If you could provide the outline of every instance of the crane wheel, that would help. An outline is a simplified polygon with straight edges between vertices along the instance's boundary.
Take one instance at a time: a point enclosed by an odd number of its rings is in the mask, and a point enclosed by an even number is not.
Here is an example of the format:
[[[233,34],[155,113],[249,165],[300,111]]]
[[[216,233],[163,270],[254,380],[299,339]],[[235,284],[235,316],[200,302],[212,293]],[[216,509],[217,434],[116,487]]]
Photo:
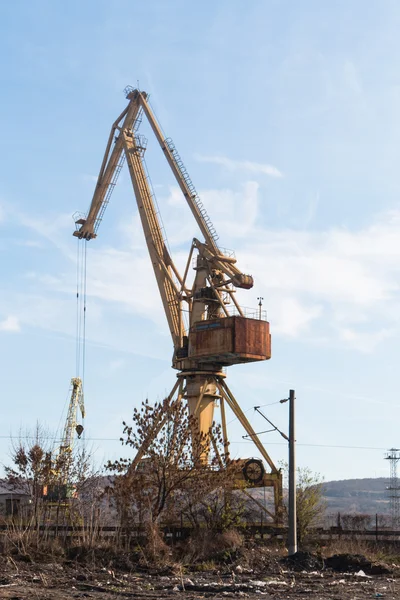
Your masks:
[[[263,479],[265,472],[264,466],[261,460],[257,459],[250,459],[245,462],[242,471],[245,480],[249,483],[255,485],[260,483]]]

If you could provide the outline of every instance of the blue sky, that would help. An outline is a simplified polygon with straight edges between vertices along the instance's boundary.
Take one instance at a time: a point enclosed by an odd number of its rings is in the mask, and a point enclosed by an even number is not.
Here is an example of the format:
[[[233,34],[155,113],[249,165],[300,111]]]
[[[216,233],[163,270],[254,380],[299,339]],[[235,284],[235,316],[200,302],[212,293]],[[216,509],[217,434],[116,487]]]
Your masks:
[[[273,358],[267,363],[233,367],[228,382],[257,431],[266,429],[251,407],[277,402],[293,386],[297,395],[298,463],[333,479],[389,475],[382,449],[400,445],[398,426],[400,403],[397,391],[400,319],[400,218],[398,152],[400,141],[400,7],[396,1],[344,2],[256,0],[190,3],[185,1],[52,2],[23,0],[0,5],[1,84],[0,241],[1,252],[0,341],[3,407],[0,447],[1,461],[7,462],[9,435],[34,426],[37,419],[55,431],[65,405],[70,378],[75,375],[76,239],[72,237],[74,212],[88,209],[111,124],[125,106],[123,87],[137,84],[151,94],[151,102],[166,134],[172,137],[219,233],[221,245],[235,249],[240,267],[255,277],[255,288],[240,295],[244,306],[256,306],[258,296],[264,296],[273,335]],[[171,343],[137,217],[127,172],[123,172],[96,239],[88,245],[88,298],[86,392],[86,435],[99,463],[127,452],[118,445],[121,423],[144,398],[161,399],[172,386],[176,376],[170,367]],[[196,230],[153,139],[149,134],[147,161],[174,256],[181,265]],[[229,425],[235,456],[253,456],[252,446],[242,441],[240,428],[235,420]],[[286,458],[286,446],[276,433],[261,437],[275,462]],[[266,406],[266,414],[284,430],[287,422],[286,405]]]

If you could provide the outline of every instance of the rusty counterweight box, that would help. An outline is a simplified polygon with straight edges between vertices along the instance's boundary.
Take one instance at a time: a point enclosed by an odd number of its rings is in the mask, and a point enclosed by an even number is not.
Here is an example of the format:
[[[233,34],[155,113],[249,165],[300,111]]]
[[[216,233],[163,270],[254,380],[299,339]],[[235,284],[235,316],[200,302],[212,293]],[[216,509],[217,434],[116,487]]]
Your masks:
[[[266,321],[237,316],[197,322],[191,329],[189,335],[189,358],[198,358],[208,362],[217,362],[223,365],[228,365],[269,359],[271,355],[271,338],[269,330],[269,323]]]

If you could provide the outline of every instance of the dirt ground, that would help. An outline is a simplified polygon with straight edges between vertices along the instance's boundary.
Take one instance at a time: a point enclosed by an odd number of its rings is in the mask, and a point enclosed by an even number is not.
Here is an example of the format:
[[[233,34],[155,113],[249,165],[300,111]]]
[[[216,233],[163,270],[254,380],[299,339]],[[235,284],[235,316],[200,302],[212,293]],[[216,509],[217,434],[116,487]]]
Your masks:
[[[106,600],[114,600],[126,598],[147,599],[182,598],[183,599],[222,598],[246,598],[253,599],[262,597],[273,600],[303,600],[308,597],[314,600],[364,600],[370,598],[389,600],[400,599],[400,574],[368,575],[361,570],[351,573],[337,573],[324,567],[315,571],[301,571],[282,565],[267,572],[247,572],[238,565],[232,570],[227,568],[211,572],[175,574],[164,575],[147,573],[121,573],[104,567],[98,568],[69,564],[62,565],[57,563],[43,564],[26,564],[5,559],[0,569],[0,598],[12,600],[65,600],[75,598],[86,598]]]

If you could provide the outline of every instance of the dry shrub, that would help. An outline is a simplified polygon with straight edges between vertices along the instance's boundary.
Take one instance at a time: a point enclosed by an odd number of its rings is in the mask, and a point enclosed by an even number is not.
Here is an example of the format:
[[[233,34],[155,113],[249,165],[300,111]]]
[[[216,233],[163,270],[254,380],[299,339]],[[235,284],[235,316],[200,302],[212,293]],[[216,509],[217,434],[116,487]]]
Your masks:
[[[333,540],[327,543],[321,548],[322,552],[321,552],[325,557],[330,556],[337,554],[366,555],[364,556],[371,557],[371,544],[367,541],[354,538],[349,539],[343,539]]]
[[[99,540],[95,546],[89,545],[83,543],[70,546],[66,551],[66,558],[71,561],[87,566],[91,568],[104,567],[109,569],[113,569],[124,572],[130,572],[136,569],[141,556],[134,551],[128,552],[123,551],[116,547],[112,540]]]
[[[171,551],[165,542],[157,524],[149,523],[146,528],[146,542],[143,551],[143,556],[146,562],[158,567],[163,566],[169,562],[170,560]]]
[[[249,540],[242,551],[238,562],[242,568],[246,568],[255,573],[263,573],[276,574],[281,573],[282,567],[281,569],[280,561],[282,557],[287,556],[287,549],[284,543],[275,540],[259,543],[253,540]]]
[[[224,550],[237,550],[244,546],[244,536],[235,529],[231,529],[226,531],[225,531],[217,536],[220,547]]]
[[[350,539],[332,540],[326,543],[320,548],[321,554],[325,557],[329,557],[336,554],[359,555],[363,555],[373,563],[382,562],[396,565],[400,565],[400,543],[391,539],[375,541],[358,539],[355,537]]]
[[[184,562],[190,564],[202,561],[219,561],[224,562],[231,561],[233,557],[244,545],[244,537],[235,529],[228,530],[221,533],[204,529],[200,529],[193,533],[189,539],[185,544],[183,555]]]
[[[64,558],[65,554],[65,544],[60,538],[53,538],[41,539],[39,544],[36,532],[28,530],[24,531],[17,529],[8,529],[2,536],[0,547],[1,554],[10,557],[27,562],[50,562],[57,561]]]

